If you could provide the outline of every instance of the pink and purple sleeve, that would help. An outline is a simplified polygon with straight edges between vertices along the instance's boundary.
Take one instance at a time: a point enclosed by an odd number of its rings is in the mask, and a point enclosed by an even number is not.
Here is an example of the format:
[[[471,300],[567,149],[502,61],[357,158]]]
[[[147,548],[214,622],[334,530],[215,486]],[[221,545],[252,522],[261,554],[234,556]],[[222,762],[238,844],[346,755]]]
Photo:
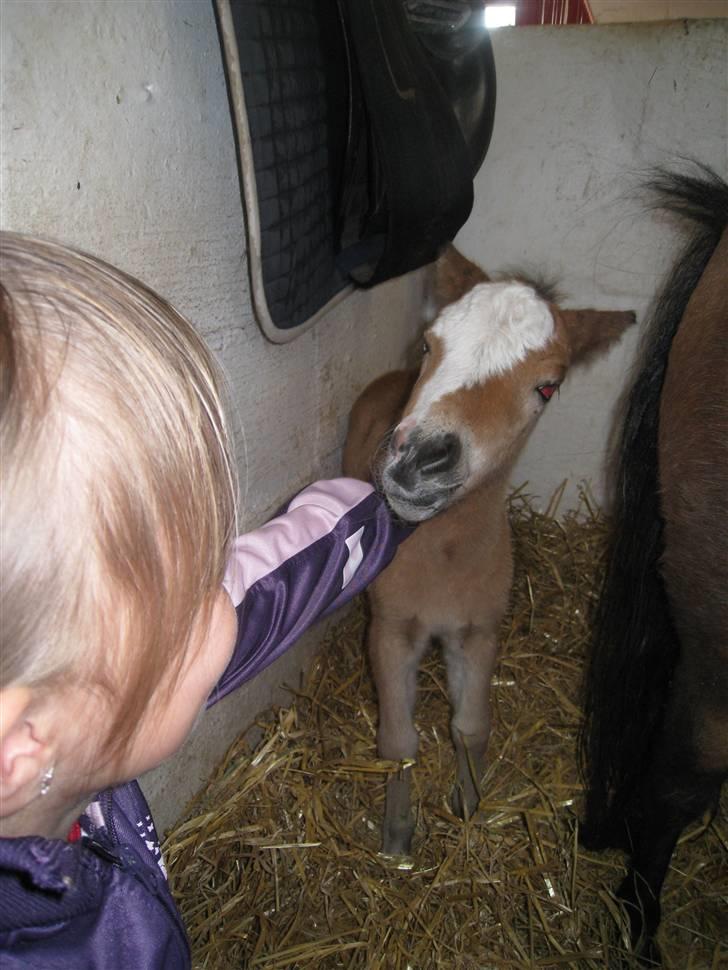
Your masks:
[[[238,616],[238,636],[232,659],[208,701],[209,707],[257,674],[288,650],[311,625],[334,611],[361,592],[392,559],[400,542],[410,535],[413,528],[394,521],[383,499],[365,482],[342,478],[314,483],[296,495],[284,512],[258,529],[240,536],[234,543],[224,582]]]

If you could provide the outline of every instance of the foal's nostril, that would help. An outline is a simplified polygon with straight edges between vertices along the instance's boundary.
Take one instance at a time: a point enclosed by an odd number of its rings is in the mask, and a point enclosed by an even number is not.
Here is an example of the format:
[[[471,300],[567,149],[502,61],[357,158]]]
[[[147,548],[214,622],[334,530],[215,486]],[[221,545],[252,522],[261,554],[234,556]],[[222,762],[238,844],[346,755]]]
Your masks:
[[[390,442],[390,451],[394,454],[398,453],[403,454],[407,449],[410,443],[408,440],[415,427],[415,423],[411,416],[402,420],[395,429]]]
[[[460,456],[461,448],[458,436],[454,434],[446,434],[442,436],[428,439],[418,449],[415,460],[417,470],[423,476],[432,476],[446,472],[454,467]]]
[[[390,444],[390,450],[394,453],[401,453],[405,451],[407,434],[403,429],[397,429],[393,435]]]

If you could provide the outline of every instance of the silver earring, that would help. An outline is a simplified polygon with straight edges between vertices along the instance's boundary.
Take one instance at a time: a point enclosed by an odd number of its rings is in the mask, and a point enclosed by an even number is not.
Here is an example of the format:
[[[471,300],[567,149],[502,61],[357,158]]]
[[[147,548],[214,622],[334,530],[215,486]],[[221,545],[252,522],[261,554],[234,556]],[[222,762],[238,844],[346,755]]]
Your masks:
[[[45,772],[41,778],[40,793],[41,796],[45,796],[50,789],[54,773],[54,765],[51,765]]]

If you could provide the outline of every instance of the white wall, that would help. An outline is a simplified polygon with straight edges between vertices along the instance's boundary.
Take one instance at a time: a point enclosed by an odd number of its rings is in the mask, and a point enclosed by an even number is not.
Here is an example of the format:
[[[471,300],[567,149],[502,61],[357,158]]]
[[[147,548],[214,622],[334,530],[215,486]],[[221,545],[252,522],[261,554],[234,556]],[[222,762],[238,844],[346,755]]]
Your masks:
[[[101,0],[2,3],[0,10],[2,105],[0,208],[2,227],[52,237],[88,250],[138,276],[173,302],[203,333],[227,371],[236,412],[246,431],[247,462],[241,462],[244,526],[255,527],[299,487],[316,477],[337,473],[348,411],[355,396],[372,377],[398,364],[419,322],[420,281],[417,275],[348,297],[311,331],[286,346],[274,346],[263,338],[252,316],[248,287],[244,226],[232,130],[212,3],[202,0],[107,3]],[[319,629],[249,686],[211,711],[194,739],[171,765],[145,779],[159,825],[166,826],[205,778],[232,738],[270,701],[281,681],[297,684],[299,669],[321,636]],[[239,455],[246,453],[239,434]]]
[[[493,32],[498,90],[495,126],[490,151],[477,178],[474,212],[455,240],[467,255],[491,271],[513,266],[541,266],[560,281],[567,305],[633,309],[643,321],[649,303],[682,238],[669,218],[645,211],[639,188],[647,166],[675,164],[678,155],[692,155],[727,175],[728,95],[728,22],[716,20],[654,25],[506,28]],[[596,499],[604,498],[604,448],[615,402],[635,354],[636,331],[605,358],[569,376],[559,398],[553,399],[514,471],[513,483],[529,482],[529,489],[546,501],[565,478],[571,480],[565,503],[573,504],[578,479],[590,479]]]
[[[668,21],[686,18],[697,19],[728,17],[728,0],[589,0],[589,7],[595,22],[600,24],[611,23],[626,23],[644,21]]]

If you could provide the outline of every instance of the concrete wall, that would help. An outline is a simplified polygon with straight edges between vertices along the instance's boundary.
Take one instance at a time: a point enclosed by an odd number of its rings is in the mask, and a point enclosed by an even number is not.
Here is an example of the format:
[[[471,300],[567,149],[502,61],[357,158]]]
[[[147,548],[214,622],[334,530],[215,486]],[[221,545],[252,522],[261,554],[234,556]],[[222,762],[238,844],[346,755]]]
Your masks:
[[[238,437],[245,527],[255,527],[297,489],[314,478],[338,473],[348,411],[355,396],[372,377],[398,364],[418,325],[421,288],[418,274],[347,298],[312,330],[286,346],[273,346],[263,338],[253,318],[249,294],[243,217],[232,130],[212,3],[202,0],[107,3],[102,0],[31,2],[3,2],[0,15],[2,83],[1,227],[52,237],[94,253],[137,275],[173,302],[200,329],[227,371],[239,428]],[[234,736],[276,697],[279,683],[298,684],[298,671],[320,639],[320,628],[254,682],[207,714],[194,738],[176,759],[144,780],[159,824],[164,829],[202,782]]]
[[[369,378],[398,363],[417,326],[420,281],[414,276],[347,299],[310,332],[287,346],[273,346],[263,339],[253,319],[249,300],[243,225],[231,125],[211,4],[198,0],[127,3],[10,0],[1,7],[2,112],[0,206],[3,227],[51,236],[92,251],[143,278],[188,314],[209,342],[228,372],[238,421],[246,428],[247,458],[243,465],[245,527],[255,526],[306,480],[337,471],[348,407]],[[492,149],[477,180],[475,211],[457,240],[466,253],[489,269],[539,263],[559,276],[572,304],[635,308],[642,316],[676,244],[662,221],[645,214],[632,193],[639,168],[681,152],[693,154],[726,171],[726,24],[695,23],[664,26],[503,30],[493,35],[500,91]],[[635,335],[605,361],[568,380],[560,398],[552,402],[513,478],[546,499],[563,478],[591,477],[600,496],[602,453],[611,411],[634,352]],[[319,638],[316,630],[295,651],[206,716],[196,736],[171,763],[144,779],[159,823],[163,829],[202,782],[233,736],[276,696],[281,682],[292,683]]]
[[[612,23],[630,23],[644,21],[668,21],[686,18],[697,19],[728,17],[728,0],[588,0],[594,21],[599,24]]]
[[[474,212],[455,240],[465,253],[491,271],[514,266],[542,267],[560,282],[566,305],[634,309],[642,320],[664,272],[669,268],[681,238],[670,218],[645,211],[640,186],[648,166],[679,164],[678,155],[691,155],[728,175],[728,21],[718,20],[630,26],[505,28],[492,32],[499,92],[491,149],[477,177]],[[529,489],[545,502],[564,479],[571,481],[562,508],[573,503],[580,478],[590,479],[597,500],[604,499],[604,449],[615,403],[630,369],[638,336],[636,330],[605,358],[568,377],[558,398],[553,399],[514,471],[513,483],[529,482]]]

